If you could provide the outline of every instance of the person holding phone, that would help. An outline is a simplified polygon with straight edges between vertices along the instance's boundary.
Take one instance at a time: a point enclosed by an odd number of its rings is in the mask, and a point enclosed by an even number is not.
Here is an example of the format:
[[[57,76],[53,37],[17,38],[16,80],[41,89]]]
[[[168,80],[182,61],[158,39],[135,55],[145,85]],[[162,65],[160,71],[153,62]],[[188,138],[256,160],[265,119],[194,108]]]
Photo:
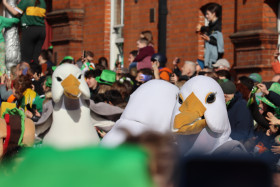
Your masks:
[[[222,58],[224,51],[224,44],[222,32],[222,24],[220,16],[221,9],[220,11],[220,6],[216,4],[210,4],[206,9],[206,13],[205,18],[209,21],[209,25],[207,26],[203,26],[199,24],[197,25],[196,32],[200,34],[202,39],[205,41],[205,46],[204,63],[205,67],[212,68],[212,64],[216,63],[218,59]]]
[[[21,48],[21,60],[30,63],[33,61],[38,63],[38,58],[40,54],[46,35],[45,26],[45,22],[44,20],[46,12],[46,4],[44,0],[21,0],[16,7],[12,7],[11,5],[7,3],[7,0],[3,0],[3,5],[7,8],[9,12],[15,16],[20,17],[21,27],[22,27]]]
[[[93,63],[94,53],[91,51],[83,51],[82,60],[83,64],[81,68],[81,69],[83,72],[84,73],[89,70],[94,70],[95,68],[95,64]]]
[[[178,65],[181,61],[182,60],[178,57],[175,57],[172,63],[173,65],[173,72],[178,78],[180,76],[181,72],[178,66]]]
[[[183,66],[182,66],[181,70],[178,68],[174,69],[172,76],[170,80],[170,82],[175,84],[179,81],[182,80],[186,81],[195,76],[196,76],[196,63],[195,63],[191,61],[185,61]],[[174,59],[173,64],[177,62]]]
[[[136,81],[136,87],[137,87],[150,80],[154,79],[154,75],[152,70],[148,68],[144,68],[144,69],[139,70],[135,79]]]
[[[152,67],[154,71],[154,72],[155,79],[160,79],[164,80],[169,81],[172,74],[172,70],[166,67],[167,60],[164,54],[156,53],[151,57]]]

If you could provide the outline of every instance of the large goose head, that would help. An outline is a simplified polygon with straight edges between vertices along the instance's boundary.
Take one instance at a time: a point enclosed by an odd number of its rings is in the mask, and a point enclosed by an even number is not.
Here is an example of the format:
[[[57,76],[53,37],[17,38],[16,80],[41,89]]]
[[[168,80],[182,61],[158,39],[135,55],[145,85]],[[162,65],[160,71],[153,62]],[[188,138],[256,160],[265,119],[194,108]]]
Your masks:
[[[90,97],[90,92],[82,72],[79,68],[74,65],[70,64],[63,64],[59,66],[58,66],[54,72],[52,78],[52,94],[53,100],[55,103],[59,102],[62,96],[65,95],[67,98],[72,99],[79,99],[77,98],[81,97],[84,99],[89,99]]]

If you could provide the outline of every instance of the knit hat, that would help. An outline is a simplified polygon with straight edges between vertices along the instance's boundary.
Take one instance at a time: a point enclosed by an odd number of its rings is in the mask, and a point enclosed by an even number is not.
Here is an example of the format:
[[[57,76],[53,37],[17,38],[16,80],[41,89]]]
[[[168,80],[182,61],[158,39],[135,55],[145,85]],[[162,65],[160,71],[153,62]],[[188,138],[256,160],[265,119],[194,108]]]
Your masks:
[[[98,83],[112,85],[116,80],[116,72],[110,70],[106,70],[106,69],[102,71],[101,76],[99,76],[95,78]]]
[[[249,75],[249,78],[253,80],[254,82],[258,82],[261,83],[262,82],[262,78],[260,74],[256,73],[253,73]]]
[[[232,81],[228,80],[229,81],[224,81],[220,83],[220,85],[225,95],[226,94],[234,94],[236,91],[236,87],[234,83]]]
[[[229,64],[228,60],[224,59],[219,59],[214,65],[213,63],[213,67],[218,67],[222,66],[228,68],[230,68],[230,62]]]

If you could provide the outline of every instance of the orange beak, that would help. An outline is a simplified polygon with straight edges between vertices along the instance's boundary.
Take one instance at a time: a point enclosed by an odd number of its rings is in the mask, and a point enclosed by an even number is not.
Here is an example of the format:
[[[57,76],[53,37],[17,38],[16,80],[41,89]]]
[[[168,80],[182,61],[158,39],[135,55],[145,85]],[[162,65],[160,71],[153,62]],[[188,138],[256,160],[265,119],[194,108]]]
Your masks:
[[[74,76],[71,73],[67,78],[63,80],[61,84],[64,89],[64,93],[68,98],[73,99],[78,99],[81,93],[80,89],[79,88],[80,83],[78,79]]]
[[[204,114],[206,110],[205,106],[202,104],[200,100],[196,97],[194,93],[191,93],[185,101],[184,101],[179,109],[180,113],[179,114],[175,116],[174,123],[174,128],[179,130],[176,133],[188,135],[201,133],[202,129],[206,127],[206,120],[201,118]]]

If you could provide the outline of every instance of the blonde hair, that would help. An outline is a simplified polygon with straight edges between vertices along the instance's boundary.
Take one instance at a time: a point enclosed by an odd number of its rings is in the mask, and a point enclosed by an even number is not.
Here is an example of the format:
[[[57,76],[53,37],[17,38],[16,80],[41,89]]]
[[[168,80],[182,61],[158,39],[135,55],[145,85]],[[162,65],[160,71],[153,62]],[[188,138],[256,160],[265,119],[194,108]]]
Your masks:
[[[111,90],[111,86],[109,85],[104,84],[100,84],[98,92],[98,94],[103,94],[107,91]]]
[[[49,91],[45,93],[45,98],[43,102],[44,105],[47,101],[52,100],[52,93],[53,92]]]

